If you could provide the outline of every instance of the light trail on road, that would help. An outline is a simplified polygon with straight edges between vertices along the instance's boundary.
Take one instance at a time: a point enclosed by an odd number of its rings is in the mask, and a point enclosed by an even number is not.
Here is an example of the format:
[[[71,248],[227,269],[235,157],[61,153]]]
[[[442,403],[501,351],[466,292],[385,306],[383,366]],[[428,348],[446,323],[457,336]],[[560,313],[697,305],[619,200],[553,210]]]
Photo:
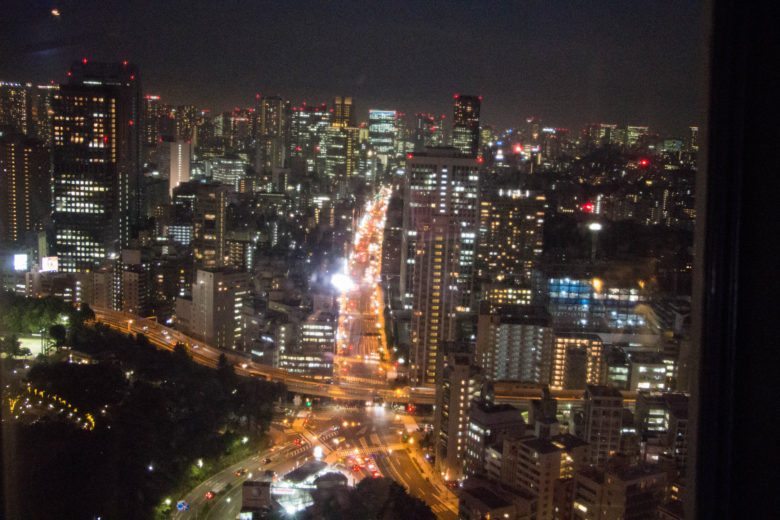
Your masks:
[[[385,368],[379,362],[387,347],[384,322],[384,301],[380,281],[382,250],[387,209],[392,190],[386,187],[380,190],[374,198],[367,202],[353,235],[352,247],[345,265],[345,271],[334,278],[334,282],[340,290],[336,356],[334,367],[334,380],[338,379],[356,365],[360,365],[370,377],[382,377],[379,381],[383,381]]]

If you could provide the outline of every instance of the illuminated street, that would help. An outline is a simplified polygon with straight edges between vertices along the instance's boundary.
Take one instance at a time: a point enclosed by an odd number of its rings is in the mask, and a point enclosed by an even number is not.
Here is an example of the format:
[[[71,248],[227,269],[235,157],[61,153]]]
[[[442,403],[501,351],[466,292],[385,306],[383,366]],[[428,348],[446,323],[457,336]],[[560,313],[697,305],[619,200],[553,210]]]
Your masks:
[[[385,337],[383,297],[379,279],[381,268],[382,245],[387,206],[391,194],[389,188],[382,188],[376,196],[367,203],[354,231],[351,251],[345,265],[345,272],[334,275],[333,282],[340,291],[336,367],[333,379],[382,386],[386,369],[380,362],[387,346]]]
[[[414,418],[400,410],[395,410],[388,406],[376,405],[347,408],[335,405],[329,405],[321,409],[299,412],[288,423],[274,422],[274,436],[279,442],[274,448],[233,465],[207,479],[184,497],[191,509],[185,512],[177,513],[172,518],[234,518],[240,510],[242,482],[248,479],[263,479],[269,470],[276,475],[272,487],[272,495],[293,512],[289,497],[307,486],[293,486],[285,481],[286,475],[313,458],[318,446],[322,454],[322,461],[329,465],[325,471],[337,471],[347,475],[349,485],[355,485],[364,478],[386,477],[395,480],[413,495],[425,501],[439,518],[448,520],[457,518],[457,498],[435,475],[418,448],[419,440],[418,428]],[[212,498],[206,498],[209,491],[216,493]],[[249,473],[240,475],[243,469]]]

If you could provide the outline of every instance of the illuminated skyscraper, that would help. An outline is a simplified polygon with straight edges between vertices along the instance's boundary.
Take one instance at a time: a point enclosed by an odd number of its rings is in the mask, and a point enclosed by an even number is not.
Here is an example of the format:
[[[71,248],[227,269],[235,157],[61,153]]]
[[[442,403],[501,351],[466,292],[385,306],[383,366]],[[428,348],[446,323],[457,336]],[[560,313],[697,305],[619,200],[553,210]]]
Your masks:
[[[480,203],[480,219],[478,260],[479,276],[497,282],[505,279],[530,280],[531,273],[541,256],[543,243],[543,230],[546,201],[544,194],[520,190],[492,188],[484,194]]]
[[[452,144],[462,156],[476,157],[479,153],[480,123],[481,96],[471,96],[456,94],[454,95],[453,116]]]
[[[693,152],[697,152],[699,148],[698,144],[698,140],[699,128],[696,126],[692,126],[688,128],[690,130],[688,142],[688,150]]]
[[[334,98],[333,108],[334,112],[332,125],[336,127],[347,127],[354,126],[354,113],[352,99],[351,97],[342,97],[338,96]]]
[[[285,162],[288,133],[289,117],[289,103],[278,96],[271,96],[267,97],[259,97],[256,104],[257,116],[256,161],[256,171],[270,173],[273,168],[280,168],[284,166]]]
[[[394,110],[381,110],[373,109],[369,111],[369,142],[377,154],[386,156],[393,158],[396,152],[395,142],[397,135],[397,112]]]
[[[53,100],[55,95],[59,90],[59,85],[53,84],[48,84],[44,85],[38,85],[32,89],[32,108],[31,113],[32,129],[31,133],[48,147],[52,144]]]
[[[49,214],[51,205],[49,156],[47,147],[42,142],[25,136],[14,130],[4,130],[0,127],[0,242],[14,242],[23,238],[27,232],[41,230],[44,221]]]
[[[627,126],[626,128],[627,138],[626,136],[627,141],[626,144],[630,147],[636,146],[639,142],[641,138],[649,133],[649,128],[646,126]]]
[[[192,141],[196,136],[195,135],[196,121],[198,117],[198,111],[196,107],[192,105],[180,105],[182,106],[177,106],[174,112],[175,128],[175,135],[177,139]]]
[[[30,129],[31,107],[30,90],[29,86],[13,82],[0,82],[0,126],[12,126],[18,131],[24,134],[28,134]]]
[[[305,105],[292,108],[290,132],[290,156],[305,159],[307,171],[311,173],[317,169],[319,157],[324,157],[321,147],[326,132],[330,125],[332,114],[325,104],[315,106]]]
[[[145,95],[144,100],[143,139],[144,145],[153,147],[156,146],[161,137],[161,128],[163,120],[169,117],[167,106],[160,102],[160,96],[154,95]]]
[[[137,66],[126,63],[91,63],[85,59],[71,66],[68,84],[62,85],[54,100],[53,178],[55,245],[61,270],[70,272],[90,270],[127,244],[132,224],[137,220],[141,205],[140,195],[141,99],[140,80]]]
[[[190,141],[179,140],[172,142],[161,143],[170,147],[169,191],[172,196],[175,187],[184,182],[188,182],[190,178],[190,167],[192,147]]]
[[[196,265],[209,268],[224,266],[226,261],[227,215],[228,193],[229,187],[216,183],[211,184],[198,184],[195,190],[195,196],[193,202],[193,240],[192,244],[194,258]]]
[[[436,375],[436,363],[444,342],[457,340],[456,325],[458,317],[472,310],[472,278],[478,222],[477,209],[479,165],[476,159],[457,156],[456,149],[441,148],[410,156],[407,160],[401,272],[401,294],[405,307],[412,310],[411,333],[411,378],[415,383],[434,384]]]

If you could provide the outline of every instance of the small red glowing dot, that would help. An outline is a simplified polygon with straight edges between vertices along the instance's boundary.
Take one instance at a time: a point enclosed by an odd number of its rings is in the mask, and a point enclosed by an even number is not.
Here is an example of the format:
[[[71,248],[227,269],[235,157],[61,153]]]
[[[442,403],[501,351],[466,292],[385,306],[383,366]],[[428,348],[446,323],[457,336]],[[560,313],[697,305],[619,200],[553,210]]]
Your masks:
[[[123,60],[123,66],[127,66],[128,64],[128,60]]]
[[[582,205],[582,210],[587,213],[593,213],[594,209],[594,205],[590,202],[587,202]]]
[[[130,119],[128,123],[130,125],[128,126],[133,126],[134,124],[134,120]]]
[[[88,63],[88,59],[85,57],[83,58],[82,59],[82,63],[86,65]]]
[[[414,154],[412,153],[407,153],[406,156],[407,159],[412,159],[414,156]]]
[[[131,80],[135,80],[135,75],[133,74],[130,75],[130,80],[133,81]]]

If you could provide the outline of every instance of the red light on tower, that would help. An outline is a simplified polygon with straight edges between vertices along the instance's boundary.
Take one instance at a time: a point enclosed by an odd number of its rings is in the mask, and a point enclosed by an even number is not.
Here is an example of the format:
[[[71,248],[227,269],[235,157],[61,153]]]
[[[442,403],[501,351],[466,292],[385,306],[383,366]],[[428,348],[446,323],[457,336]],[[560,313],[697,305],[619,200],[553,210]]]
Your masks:
[[[588,213],[593,213],[594,209],[594,205],[592,202],[588,201],[581,206],[582,211]]]
[[[82,58],[82,62],[85,66],[88,63],[88,59],[85,57]]]
[[[484,163],[484,158],[481,156],[480,155],[477,159],[477,163],[480,164]]]
[[[129,126],[133,126],[134,124],[134,120],[132,119],[130,119],[128,123]]]
[[[641,158],[638,162],[640,167],[644,167],[642,168],[649,166],[650,162],[649,159],[645,158]]]
[[[518,154],[522,153],[523,149],[523,148],[521,144],[515,144],[513,148],[514,152],[514,153]]]
[[[407,159],[412,159],[414,156],[414,154],[412,153],[407,153],[406,156]]]
[[[124,65],[122,66],[127,66],[128,64],[128,60],[123,60],[122,64]]]
[[[459,99],[460,95],[457,93],[453,95],[454,100],[455,99]]]

